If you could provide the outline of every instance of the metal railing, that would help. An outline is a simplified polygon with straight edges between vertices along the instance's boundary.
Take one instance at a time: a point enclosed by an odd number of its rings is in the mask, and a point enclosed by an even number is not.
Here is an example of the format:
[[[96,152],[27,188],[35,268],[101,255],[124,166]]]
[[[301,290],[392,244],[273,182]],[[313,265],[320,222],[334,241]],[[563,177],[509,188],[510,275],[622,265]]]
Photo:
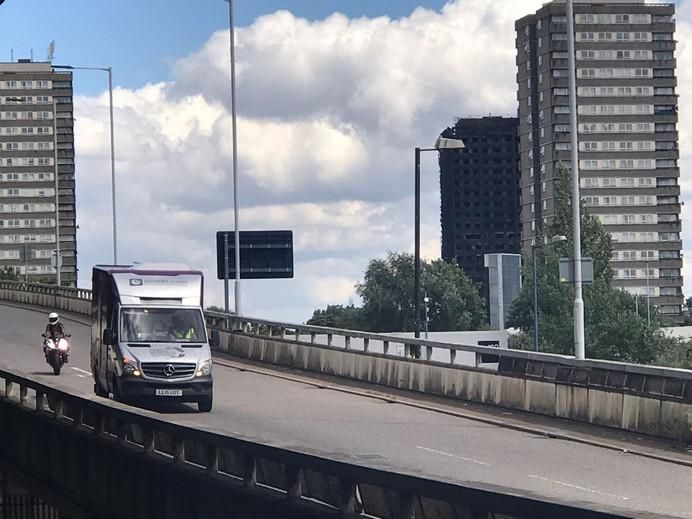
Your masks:
[[[446,518],[471,517],[470,512],[487,514],[500,513],[508,517],[622,517],[617,515],[590,510],[587,505],[579,507],[523,495],[516,491],[505,492],[501,489],[459,484],[373,466],[368,466],[263,444],[218,433],[198,427],[192,428],[162,420],[154,413],[47,385],[14,370],[0,367],[0,409],[9,405],[14,412],[21,411],[23,419],[31,420],[31,427],[41,427],[39,420],[48,420],[69,430],[74,434],[107,441],[100,444],[105,449],[125,449],[154,463],[168,463],[172,470],[182,470],[223,483],[277,503],[278,510],[283,502],[346,517],[361,516],[403,519],[433,517]],[[21,435],[10,427],[0,433],[3,440],[0,451],[11,451],[15,446],[6,444]],[[50,429],[45,423],[41,429],[48,436]],[[47,437],[36,435],[37,441],[50,441]],[[88,481],[82,489],[88,495]]]
[[[277,340],[307,344],[314,346],[372,355],[394,356],[410,362],[423,362],[444,366],[495,372],[499,374],[608,390],[620,391],[683,402],[692,402],[692,371],[688,370],[599,360],[595,359],[579,360],[569,356],[473,345],[450,344],[421,339],[397,337],[388,335],[304,325],[296,325],[260,319],[241,317],[215,312],[206,312],[207,321],[211,330],[230,332]],[[423,353],[421,359],[410,358],[410,353],[419,347]],[[466,354],[466,365],[461,357]]]

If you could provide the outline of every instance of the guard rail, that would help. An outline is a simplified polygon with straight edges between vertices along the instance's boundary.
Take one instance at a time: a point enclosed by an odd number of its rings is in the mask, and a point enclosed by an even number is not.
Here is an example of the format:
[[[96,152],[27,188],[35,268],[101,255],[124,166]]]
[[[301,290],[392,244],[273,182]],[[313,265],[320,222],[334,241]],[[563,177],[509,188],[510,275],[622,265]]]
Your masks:
[[[187,499],[185,509],[165,511],[165,518],[221,516],[204,508],[220,499],[218,506],[232,508],[233,494],[239,489],[259,500],[271,500],[279,517],[283,506],[306,509],[305,517],[322,516],[389,518],[398,519],[489,517],[500,514],[508,518],[560,517],[565,518],[627,517],[614,509],[607,511],[592,509],[587,505],[574,506],[524,495],[514,490],[478,485],[463,485],[422,475],[396,472],[384,467],[368,466],[268,445],[199,428],[193,428],[162,420],[158,414],[43,383],[15,370],[0,366],[0,455],[26,469],[41,473],[33,475],[51,483],[54,489],[81,501],[82,506],[97,513],[114,504],[125,509],[99,516],[138,517],[154,503],[160,511],[166,504],[160,500],[167,492],[178,492],[172,480],[177,472],[188,477],[207,478],[224,487],[215,495],[212,484],[200,499]],[[138,463],[128,462],[123,473],[111,474],[107,454],[101,454],[100,478],[88,470],[94,460],[85,460],[94,451],[88,444],[99,439],[98,449],[111,453],[111,457],[136,456],[140,463],[166,464],[160,480],[147,482],[148,492],[141,492],[136,470]],[[55,440],[62,434],[71,434],[73,446]],[[117,495],[101,496],[105,489]],[[55,444],[60,446],[57,453],[50,452]]]

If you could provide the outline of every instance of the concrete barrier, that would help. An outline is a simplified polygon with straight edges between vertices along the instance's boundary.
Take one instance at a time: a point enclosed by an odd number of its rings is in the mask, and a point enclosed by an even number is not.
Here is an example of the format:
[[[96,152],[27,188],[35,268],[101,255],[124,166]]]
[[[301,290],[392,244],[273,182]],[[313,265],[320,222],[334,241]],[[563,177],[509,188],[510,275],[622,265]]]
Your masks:
[[[247,333],[219,331],[219,351],[238,357],[271,364],[341,377],[392,388],[408,390],[551,416],[673,439],[688,443],[692,443],[692,383],[690,378],[684,379],[689,391],[674,396],[624,388],[597,387],[587,378],[581,382],[536,378],[459,365],[452,366],[438,363],[328,347],[273,337],[254,336]],[[661,368],[652,368],[651,377],[674,380],[667,371]]]
[[[446,519],[505,517],[511,519],[542,517],[580,518],[623,518],[629,515],[610,507],[566,504],[525,494],[517,490],[482,484],[460,484],[400,471],[385,465],[354,463],[347,457],[336,459],[273,446],[196,427],[178,425],[162,420],[158,414],[46,384],[17,371],[0,367],[0,469],[19,472],[33,491],[75,519],[88,518],[176,519],[203,518],[307,519],[320,517],[409,519],[432,517]]]

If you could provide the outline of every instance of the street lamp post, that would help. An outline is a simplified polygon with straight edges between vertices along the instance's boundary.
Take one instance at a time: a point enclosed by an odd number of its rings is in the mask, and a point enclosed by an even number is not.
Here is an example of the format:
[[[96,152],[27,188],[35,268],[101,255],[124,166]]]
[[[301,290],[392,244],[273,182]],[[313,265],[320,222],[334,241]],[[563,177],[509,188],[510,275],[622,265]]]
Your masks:
[[[52,69],[79,70],[102,71],[107,72],[108,76],[109,90],[109,108],[110,130],[110,150],[111,172],[112,215],[113,258],[113,264],[118,265],[117,252],[117,225],[116,202],[115,167],[114,142],[113,100],[112,67],[87,67],[64,65],[52,65]]]
[[[415,174],[414,231],[414,238],[415,242],[414,249],[414,313],[415,337],[420,339],[420,269],[421,265],[420,256],[420,154],[424,151],[435,151],[459,149],[465,148],[462,139],[438,137],[433,148],[415,148]]]
[[[575,357],[581,360],[585,358],[584,302],[582,292],[581,221],[580,209],[578,145],[578,132],[576,86],[575,41],[573,0],[566,0],[566,9],[568,40],[568,68],[570,111],[571,152],[572,194],[573,226],[574,258],[574,281],[575,287],[574,310],[574,333]]]
[[[235,269],[235,284],[234,288],[235,304],[235,311],[236,315],[241,315],[240,258],[239,217],[238,197],[237,158],[236,88],[235,59],[234,29],[233,0],[224,0],[228,3],[230,38],[229,44],[230,48],[231,88],[232,141],[232,165],[233,187],[234,211]],[[227,287],[228,280],[224,279]]]
[[[539,245],[535,243],[532,246],[532,265],[533,273],[532,271],[533,283],[533,306],[534,328],[534,350],[538,352],[539,346],[539,331],[538,308],[537,264],[536,255],[537,249],[542,248],[543,245]],[[553,236],[549,244],[567,241],[566,237],[562,235]]]

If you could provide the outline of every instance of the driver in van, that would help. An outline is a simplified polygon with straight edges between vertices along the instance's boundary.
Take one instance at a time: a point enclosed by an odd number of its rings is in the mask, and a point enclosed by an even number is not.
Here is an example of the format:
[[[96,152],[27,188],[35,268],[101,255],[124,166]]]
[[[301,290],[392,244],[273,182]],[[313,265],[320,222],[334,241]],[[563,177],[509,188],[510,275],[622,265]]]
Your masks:
[[[174,314],[172,318],[173,334],[176,339],[180,339],[193,340],[196,335],[195,329],[184,319],[178,314]]]

